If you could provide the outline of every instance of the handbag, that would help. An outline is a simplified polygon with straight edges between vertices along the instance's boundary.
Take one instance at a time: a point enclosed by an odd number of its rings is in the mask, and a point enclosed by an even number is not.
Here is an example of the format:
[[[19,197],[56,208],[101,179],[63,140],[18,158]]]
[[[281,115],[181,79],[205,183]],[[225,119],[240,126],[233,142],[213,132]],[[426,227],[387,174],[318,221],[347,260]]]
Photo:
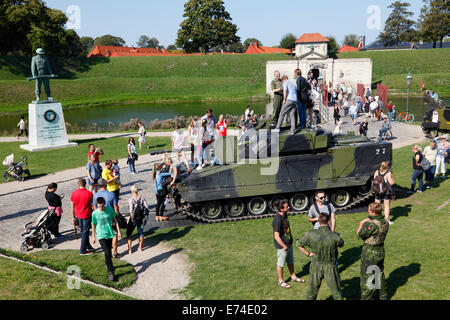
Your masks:
[[[127,228],[127,221],[121,214],[117,214],[116,217],[120,229],[124,229]]]
[[[431,166],[431,162],[430,164],[429,160],[424,157],[422,161],[420,163],[421,166],[424,171],[428,170]]]

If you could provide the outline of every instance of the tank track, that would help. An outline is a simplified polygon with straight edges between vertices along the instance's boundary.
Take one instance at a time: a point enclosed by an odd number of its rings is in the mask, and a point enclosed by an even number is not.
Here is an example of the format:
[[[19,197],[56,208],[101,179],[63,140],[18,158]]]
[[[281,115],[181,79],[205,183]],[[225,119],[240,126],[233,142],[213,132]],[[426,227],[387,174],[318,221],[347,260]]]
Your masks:
[[[192,218],[199,221],[210,224],[239,221],[257,219],[271,218],[277,213],[268,213],[261,215],[246,215],[238,217],[226,217],[218,219],[209,219],[205,217],[198,212],[191,212],[187,210],[183,209],[183,213]],[[368,193],[367,195],[361,196],[360,195],[353,199],[353,201],[347,205],[339,208],[336,208],[336,212],[339,212],[351,209],[359,204],[364,202],[372,197],[373,197],[372,193]],[[309,208],[307,210],[299,211],[290,211],[288,215],[291,216],[308,214]]]

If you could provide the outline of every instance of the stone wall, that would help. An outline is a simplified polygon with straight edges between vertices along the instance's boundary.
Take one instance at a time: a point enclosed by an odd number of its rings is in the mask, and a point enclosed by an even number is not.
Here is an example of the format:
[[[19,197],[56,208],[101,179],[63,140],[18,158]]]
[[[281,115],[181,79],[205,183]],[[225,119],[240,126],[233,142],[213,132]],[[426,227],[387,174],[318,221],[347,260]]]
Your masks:
[[[355,91],[358,83],[363,83],[365,87],[369,87],[372,82],[372,60],[368,58],[350,59],[332,59],[330,58],[325,60],[309,59],[306,59],[299,60],[277,61],[268,61],[266,65],[266,92],[271,95],[271,82],[274,78],[274,71],[279,70],[282,76],[286,74],[291,82],[294,78],[294,71],[298,68],[302,70],[302,76],[306,77],[309,70],[316,67],[320,70],[320,76],[322,76],[327,84],[331,81],[335,87],[343,82],[348,86],[352,86]]]

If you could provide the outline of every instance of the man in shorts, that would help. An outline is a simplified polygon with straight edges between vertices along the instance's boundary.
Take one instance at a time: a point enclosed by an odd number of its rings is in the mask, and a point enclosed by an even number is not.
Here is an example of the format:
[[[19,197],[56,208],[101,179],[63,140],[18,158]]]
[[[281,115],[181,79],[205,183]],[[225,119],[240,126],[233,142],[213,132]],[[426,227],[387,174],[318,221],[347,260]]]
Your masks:
[[[185,143],[186,138],[183,131],[180,126],[177,125],[175,130],[173,134],[172,143],[172,150],[176,155],[177,165],[181,164],[180,163],[180,153],[182,158],[188,172],[192,171],[191,170],[189,166],[189,163],[186,157],[184,149]]]
[[[291,286],[284,281],[283,276],[283,269],[285,264],[287,263],[291,277],[291,281],[295,282],[304,283],[303,279],[297,277],[294,270],[294,264],[293,249],[292,245],[293,241],[289,222],[287,214],[290,209],[287,200],[281,200],[278,206],[278,213],[274,216],[273,221],[274,241],[275,247],[277,250],[277,263],[278,285],[283,288],[289,289]]]

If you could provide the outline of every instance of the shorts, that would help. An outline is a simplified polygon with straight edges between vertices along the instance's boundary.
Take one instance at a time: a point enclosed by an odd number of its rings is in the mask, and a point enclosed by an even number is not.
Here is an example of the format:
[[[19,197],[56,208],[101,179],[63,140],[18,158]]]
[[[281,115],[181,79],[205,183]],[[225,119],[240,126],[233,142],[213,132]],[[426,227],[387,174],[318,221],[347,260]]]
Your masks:
[[[185,150],[182,148],[174,148],[173,152],[176,153],[180,153]]]
[[[284,249],[277,249],[277,266],[282,267],[287,263],[288,264],[293,264],[294,262],[293,249],[292,245],[291,248],[290,246],[286,252]]]
[[[145,136],[141,136],[138,138],[138,142],[142,143],[146,143],[146,139]]]
[[[93,179],[94,182],[90,182],[92,181],[88,178],[87,180],[89,185],[92,185],[90,186],[98,184],[99,177],[98,179]]]
[[[375,193],[374,196],[375,196],[375,200],[381,201],[384,200],[392,200],[392,195],[390,193],[378,194]]]
[[[356,120],[357,118],[357,114],[351,114],[351,116],[352,120]]]

